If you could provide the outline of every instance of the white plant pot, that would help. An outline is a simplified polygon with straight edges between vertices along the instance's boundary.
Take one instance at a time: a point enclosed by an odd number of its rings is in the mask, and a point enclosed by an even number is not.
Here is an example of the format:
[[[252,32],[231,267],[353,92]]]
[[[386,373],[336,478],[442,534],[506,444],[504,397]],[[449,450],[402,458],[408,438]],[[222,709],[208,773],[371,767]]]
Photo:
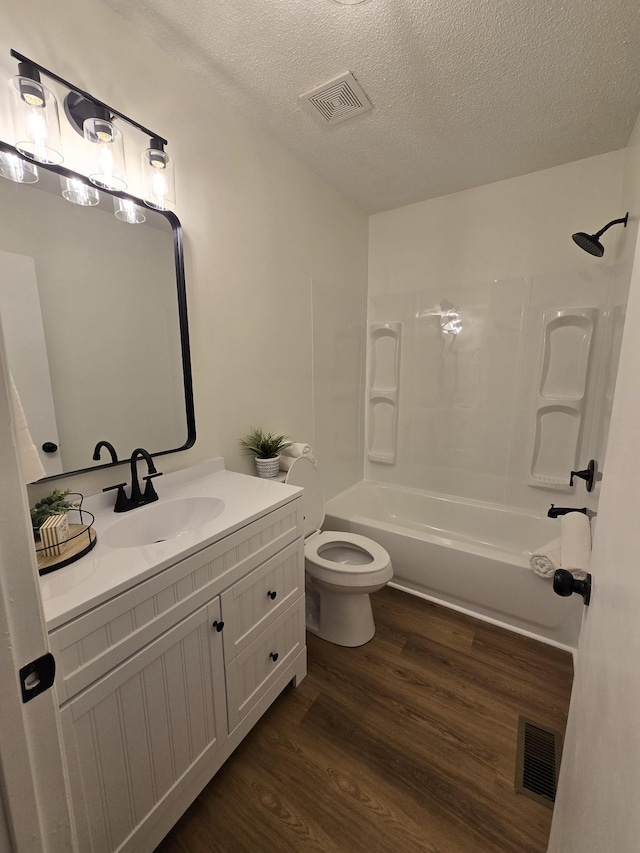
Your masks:
[[[278,476],[280,459],[278,456],[268,459],[262,459],[256,458],[255,460],[258,472],[258,476],[262,478],[274,478]]]

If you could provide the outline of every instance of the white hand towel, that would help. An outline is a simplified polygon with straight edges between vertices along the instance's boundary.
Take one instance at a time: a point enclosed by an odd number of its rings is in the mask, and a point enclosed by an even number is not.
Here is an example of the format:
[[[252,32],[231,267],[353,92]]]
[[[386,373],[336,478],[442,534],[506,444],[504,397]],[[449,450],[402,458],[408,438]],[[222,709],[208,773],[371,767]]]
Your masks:
[[[577,580],[584,580],[589,569],[591,550],[591,532],[590,521],[585,513],[577,512],[571,512],[561,516],[561,567],[570,571]]]
[[[540,548],[539,552],[531,555],[529,560],[531,569],[541,577],[548,578],[552,577],[557,569],[561,567],[561,537],[557,537],[545,545]]]
[[[46,473],[43,466],[29,430],[23,408],[12,376],[10,376],[10,393],[12,402],[14,426],[16,434],[18,454],[20,458],[20,466],[23,482],[28,484],[45,477]]]
[[[301,457],[283,456],[282,453],[279,457],[280,461],[279,466],[280,471],[289,471],[294,462]],[[317,463],[315,457],[310,455],[303,457],[307,459],[317,468]]]
[[[307,457],[312,456],[312,449],[310,445],[302,442],[297,442],[280,451],[280,455],[297,458],[303,456]]]

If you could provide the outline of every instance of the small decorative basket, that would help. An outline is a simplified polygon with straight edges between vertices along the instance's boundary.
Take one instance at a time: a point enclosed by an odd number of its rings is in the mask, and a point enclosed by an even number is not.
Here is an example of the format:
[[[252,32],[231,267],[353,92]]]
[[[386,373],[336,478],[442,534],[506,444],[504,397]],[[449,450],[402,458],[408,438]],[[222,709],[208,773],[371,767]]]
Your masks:
[[[95,519],[92,513],[82,508],[83,496],[79,493],[70,493],[80,498],[78,506],[72,508],[65,514],[50,516],[40,528],[40,547],[36,547],[37,566],[39,574],[43,575],[64,567],[76,561],[93,549],[97,540],[96,532],[92,526]]]

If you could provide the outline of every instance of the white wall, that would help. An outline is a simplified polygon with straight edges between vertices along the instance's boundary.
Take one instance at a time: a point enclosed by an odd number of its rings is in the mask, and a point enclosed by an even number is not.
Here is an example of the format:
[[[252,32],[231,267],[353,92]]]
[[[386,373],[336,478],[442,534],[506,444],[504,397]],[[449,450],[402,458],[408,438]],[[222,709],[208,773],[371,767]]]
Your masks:
[[[366,462],[366,477],[433,491],[543,511],[550,503],[585,502],[584,488],[536,488],[530,485],[531,473],[544,473],[551,465],[558,478],[595,455],[603,462],[604,434],[602,413],[610,409],[611,375],[615,376],[620,327],[629,279],[629,264],[618,257],[616,245],[629,246],[633,228],[606,233],[606,257],[598,260],[578,249],[570,238],[575,230],[593,231],[623,214],[621,198],[624,152],[619,151],[376,215],[370,219],[370,260],[369,321],[377,323],[401,321],[403,325],[398,431],[398,458],[395,466]],[[597,312],[581,421],[572,414],[565,417],[571,428],[581,423],[577,441],[564,444],[557,435],[548,435],[543,455],[551,457],[538,469],[533,463],[545,311],[595,308]],[[459,311],[462,330],[458,335],[442,334],[441,313],[448,304]]]
[[[591,604],[585,614],[579,649],[568,725],[548,853],[633,853],[638,850],[640,833],[640,811],[637,806],[640,789],[640,732],[637,722],[640,699],[640,677],[637,658],[640,647],[640,587],[638,573],[640,503],[637,480],[632,473],[639,446],[640,400],[638,393],[638,363],[640,359],[640,341],[637,330],[640,319],[640,241],[637,245],[611,426],[607,460],[591,562],[594,586]],[[640,116],[625,158],[624,198],[631,212],[633,229],[636,235],[640,218]],[[633,259],[633,250],[626,251],[624,261]]]
[[[364,294],[356,294],[314,280],[312,289],[313,311],[313,339],[314,449],[320,461],[325,496],[328,500],[362,478],[362,435],[363,431],[362,386],[364,371],[364,350],[366,299]]]
[[[311,282],[314,278],[356,296],[366,294],[368,218],[265,134],[249,124],[242,116],[97,0],[66,0],[62,5],[35,0],[27,15],[9,0],[1,0],[0,71],[6,78],[17,71],[8,54],[12,47],[170,139],[168,149],[175,158],[179,215],[185,231],[187,291],[194,375],[197,439],[193,450],[162,459],[165,472],[216,454],[224,455],[230,468],[252,472],[252,461],[240,453],[238,440],[252,424],[287,432],[303,441],[313,434]],[[63,481],[89,493],[114,480],[114,474],[107,471]],[[5,88],[0,95],[0,138],[12,141]],[[321,459],[329,478],[334,461]],[[78,145],[71,135],[69,148]]]

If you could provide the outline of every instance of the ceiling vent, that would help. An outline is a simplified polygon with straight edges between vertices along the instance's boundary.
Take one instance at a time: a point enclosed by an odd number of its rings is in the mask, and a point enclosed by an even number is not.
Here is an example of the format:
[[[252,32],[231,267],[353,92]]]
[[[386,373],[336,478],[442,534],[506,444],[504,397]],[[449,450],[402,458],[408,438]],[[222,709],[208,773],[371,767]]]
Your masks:
[[[316,88],[299,96],[299,100],[307,108],[322,125],[331,125],[336,124],[371,109],[373,106],[352,74],[348,72]]]

